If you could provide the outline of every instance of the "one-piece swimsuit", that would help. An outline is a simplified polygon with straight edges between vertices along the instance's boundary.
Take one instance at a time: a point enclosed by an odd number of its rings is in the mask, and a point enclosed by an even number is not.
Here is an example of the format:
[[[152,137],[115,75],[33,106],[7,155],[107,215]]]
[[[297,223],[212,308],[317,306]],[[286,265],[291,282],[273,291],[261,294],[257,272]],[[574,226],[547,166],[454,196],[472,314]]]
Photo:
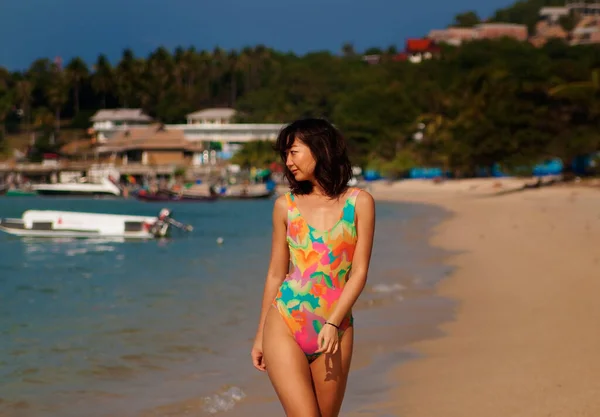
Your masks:
[[[314,361],[318,356],[318,335],[328,318],[333,312],[349,277],[357,239],[355,212],[356,199],[361,189],[351,188],[338,220],[333,227],[327,230],[318,230],[311,226],[300,213],[293,194],[288,192],[286,196],[288,210],[287,219],[287,241],[290,253],[291,270],[281,286],[273,303],[283,318],[296,341],[310,362]],[[353,324],[353,316],[350,310],[339,325],[340,338],[346,329]]]

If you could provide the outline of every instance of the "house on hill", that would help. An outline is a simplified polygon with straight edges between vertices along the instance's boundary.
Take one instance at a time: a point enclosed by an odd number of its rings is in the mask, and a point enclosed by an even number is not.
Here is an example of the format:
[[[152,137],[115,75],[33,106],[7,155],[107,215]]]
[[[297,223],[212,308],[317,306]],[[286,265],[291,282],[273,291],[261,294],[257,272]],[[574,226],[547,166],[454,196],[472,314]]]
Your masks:
[[[156,166],[166,165],[187,166],[201,164],[204,148],[200,142],[193,142],[185,139],[184,132],[180,130],[165,129],[164,126],[155,124],[145,127],[134,127],[120,131],[113,136],[109,142],[100,145],[94,150],[101,161],[113,163],[119,165],[136,164]]]
[[[93,124],[91,133],[95,134],[99,143],[104,141],[109,138],[106,133],[120,127],[126,127],[145,126],[153,122],[151,117],[144,113],[142,109],[138,109],[121,108],[119,109],[103,109],[96,112],[90,119]]]
[[[229,108],[210,108],[206,109],[203,109],[187,115],[187,124],[230,124],[232,120],[236,113],[235,109]]]
[[[439,54],[440,50],[439,46],[431,39],[410,38],[406,40],[404,52],[397,54],[394,58],[395,61],[408,61],[412,63],[419,63],[425,60],[431,59]]]
[[[432,40],[437,43],[444,43],[455,46],[460,46],[463,42],[470,41],[476,38],[477,34],[474,28],[451,27],[446,29],[437,29],[431,30],[427,36],[427,38]]]

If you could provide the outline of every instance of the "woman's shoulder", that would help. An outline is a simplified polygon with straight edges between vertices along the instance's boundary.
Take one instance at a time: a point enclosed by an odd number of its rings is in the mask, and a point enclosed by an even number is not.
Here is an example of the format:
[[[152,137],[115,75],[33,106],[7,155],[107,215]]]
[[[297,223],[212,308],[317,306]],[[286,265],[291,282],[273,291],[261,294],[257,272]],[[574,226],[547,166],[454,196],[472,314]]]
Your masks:
[[[366,211],[374,211],[375,203],[373,196],[367,191],[359,188],[355,188],[356,198],[355,206],[357,211],[363,212]]]
[[[286,207],[287,209],[288,202],[290,197],[289,192],[279,195],[276,199],[274,205],[274,209],[280,209]]]

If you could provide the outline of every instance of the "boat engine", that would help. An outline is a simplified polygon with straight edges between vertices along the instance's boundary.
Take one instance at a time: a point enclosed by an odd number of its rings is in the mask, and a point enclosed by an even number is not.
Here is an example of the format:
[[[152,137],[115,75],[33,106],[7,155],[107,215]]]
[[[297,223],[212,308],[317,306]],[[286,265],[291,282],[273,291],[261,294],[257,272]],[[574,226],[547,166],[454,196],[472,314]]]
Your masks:
[[[168,232],[169,226],[173,226],[186,231],[190,231],[194,228],[190,225],[185,225],[175,220],[171,216],[171,212],[169,209],[163,208],[159,213],[157,220],[150,228],[150,232],[156,237],[165,237]]]

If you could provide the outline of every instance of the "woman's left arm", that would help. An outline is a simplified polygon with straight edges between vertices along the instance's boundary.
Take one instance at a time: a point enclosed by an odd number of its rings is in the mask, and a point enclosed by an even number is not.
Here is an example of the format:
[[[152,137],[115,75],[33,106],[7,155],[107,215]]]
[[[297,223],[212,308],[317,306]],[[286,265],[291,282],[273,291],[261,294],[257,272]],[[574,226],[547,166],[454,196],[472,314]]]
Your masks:
[[[358,194],[355,207],[357,235],[357,240],[351,268],[350,277],[345,286],[334,310],[328,318],[328,322],[332,323],[338,326],[350,310],[362,292],[366,283],[372,250],[375,225],[375,205],[373,197],[364,190]]]

